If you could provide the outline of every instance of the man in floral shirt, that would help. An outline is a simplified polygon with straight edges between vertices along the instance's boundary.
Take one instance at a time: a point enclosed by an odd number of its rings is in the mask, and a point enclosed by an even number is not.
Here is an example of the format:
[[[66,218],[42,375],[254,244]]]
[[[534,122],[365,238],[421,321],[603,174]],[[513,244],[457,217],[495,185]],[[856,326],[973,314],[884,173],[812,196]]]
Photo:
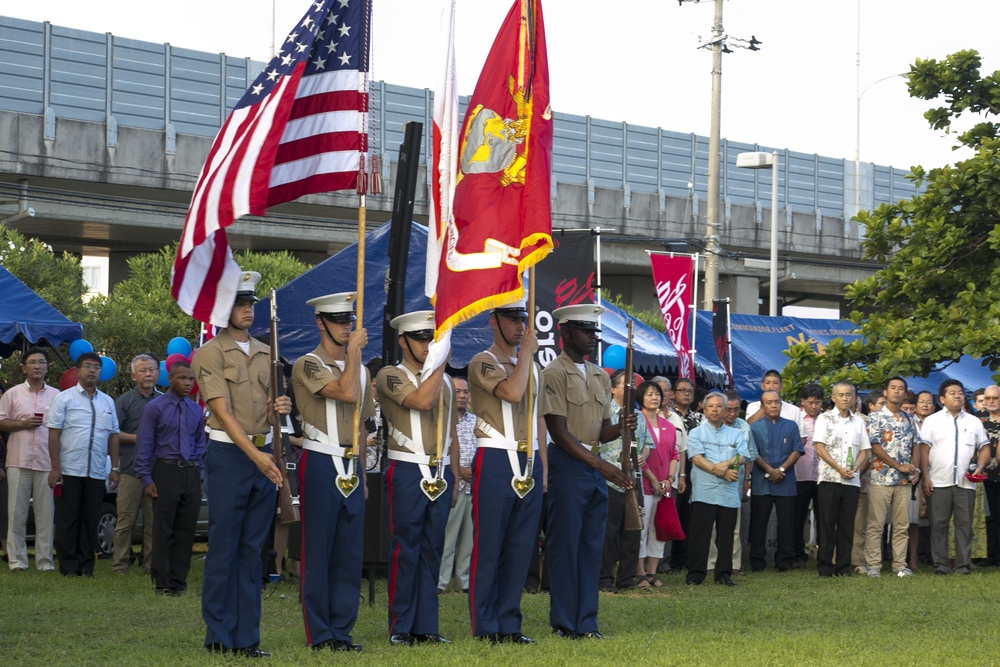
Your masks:
[[[866,467],[870,445],[866,434],[864,418],[851,410],[856,401],[856,389],[852,383],[840,382],[833,386],[831,392],[834,408],[819,415],[816,420],[813,438],[816,455],[820,458],[818,483],[819,531],[818,577],[850,576],[855,517],[860,493],[860,475]],[[832,561],[836,549],[837,563]]]
[[[865,556],[868,577],[878,577],[881,569],[883,528],[887,514],[891,512],[893,564],[893,572],[900,577],[912,576],[913,572],[906,565],[909,520],[908,515],[911,493],[911,484],[915,483],[920,472],[913,462],[914,449],[920,442],[919,432],[910,415],[902,411],[902,402],[907,390],[907,383],[901,377],[892,377],[885,385],[886,402],[882,409],[868,415],[866,426],[872,449],[868,523],[865,544]]]

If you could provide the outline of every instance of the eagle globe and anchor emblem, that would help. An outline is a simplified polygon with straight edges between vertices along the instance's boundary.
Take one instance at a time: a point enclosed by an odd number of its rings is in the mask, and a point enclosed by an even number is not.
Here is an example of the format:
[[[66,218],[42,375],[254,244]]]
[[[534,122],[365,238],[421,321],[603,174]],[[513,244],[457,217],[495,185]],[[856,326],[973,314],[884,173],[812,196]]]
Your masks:
[[[525,185],[525,170],[528,158],[528,147],[525,141],[531,132],[532,102],[525,99],[523,88],[516,88],[514,77],[508,76],[508,91],[516,106],[516,119],[505,118],[499,113],[480,104],[472,109],[460,147],[460,166],[456,181],[456,188],[467,175],[500,174],[498,183],[505,188],[513,184]],[[486,239],[483,252],[462,254],[457,251],[458,231],[454,225],[449,225],[449,239],[446,256],[449,267],[456,271],[497,268],[502,264],[518,265],[521,248],[510,246],[496,239]],[[547,107],[542,115],[543,120],[551,120],[551,108]]]

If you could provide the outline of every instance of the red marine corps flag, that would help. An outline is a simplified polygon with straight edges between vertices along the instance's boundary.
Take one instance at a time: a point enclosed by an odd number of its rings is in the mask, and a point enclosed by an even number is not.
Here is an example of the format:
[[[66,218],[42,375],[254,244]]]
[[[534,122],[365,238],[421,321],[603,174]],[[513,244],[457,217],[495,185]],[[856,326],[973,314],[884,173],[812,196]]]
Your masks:
[[[196,319],[221,327],[227,326],[235,295],[239,269],[228,245],[225,228],[244,215],[265,215],[267,207],[292,200],[307,194],[357,188],[362,195],[366,190],[364,155],[368,152],[367,117],[369,98],[368,68],[370,0],[316,0],[288,35],[280,49],[237,103],[215,139],[195,187],[172,272],[171,291],[181,309]]]
[[[459,323],[489,308],[503,305],[524,295],[522,274],[551,251],[550,190],[552,134],[552,117],[549,102],[548,71],[541,0],[515,0],[496,38],[468,106],[458,141],[452,215],[445,219],[446,203],[440,206],[441,215],[431,227],[439,250],[437,278],[432,298],[436,315],[436,339]],[[447,164],[447,148],[435,146],[436,163]],[[434,139],[447,137],[447,129],[435,127]],[[442,181],[442,199],[447,185]]]

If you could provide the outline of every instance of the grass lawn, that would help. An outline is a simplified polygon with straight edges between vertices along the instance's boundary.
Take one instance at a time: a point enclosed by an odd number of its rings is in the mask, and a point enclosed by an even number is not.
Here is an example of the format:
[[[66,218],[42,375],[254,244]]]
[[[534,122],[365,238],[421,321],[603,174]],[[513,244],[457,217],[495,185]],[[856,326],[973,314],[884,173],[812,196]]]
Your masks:
[[[739,586],[731,589],[707,583],[699,587],[684,586],[682,576],[663,576],[665,585],[654,593],[601,594],[600,625],[607,640],[570,641],[553,638],[547,622],[549,599],[545,594],[523,596],[524,633],[539,640],[536,646],[487,646],[470,638],[466,595],[453,593],[441,596],[441,632],[455,643],[448,647],[391,648],[387,641],[385,580],[378,581],[375,605],[363,602],[353,638],[366,646],[362,654],[315,653],[306,647],[296,585],[283,582],[264,591],[261,646],[274,654],[268,665],[454,665],[630,665],[641,667],[664,665],[984,665],[997,663],[989,638],[1000,607],[1000,570],[976,570],[969,576],[934,577],[926,567],[915,577],[900,580],[885,572],[881,578],[817,579],[814,569],[736,577]],[[194,560],[188,594],[178,599],[155,596],[150,581],[135,569],[125,577],[111,575],[108,560],[99,561],[95,579],[69,579],[32,570],[19,574],[0,568],[0,663],[3,667],[67,665],[204,665],[249,663],[249,659],[209,655],[204,649],[199,595],[203,560]]]

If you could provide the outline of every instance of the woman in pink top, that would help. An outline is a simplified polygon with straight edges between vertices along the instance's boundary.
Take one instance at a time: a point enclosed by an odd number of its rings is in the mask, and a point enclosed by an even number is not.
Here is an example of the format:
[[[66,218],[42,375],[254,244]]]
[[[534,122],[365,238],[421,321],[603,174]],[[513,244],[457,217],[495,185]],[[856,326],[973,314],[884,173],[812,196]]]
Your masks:
[[[664,552],[665,543],[657,540],[654,519],[658,502],[661,497],[669,497],[672,491],[671,484],[675,478],[678,458],[675,427],[665,418],[657,414],[662,400],[662,391],[656,383],[644,382],[637,387],[636,394],[642,416],[639,420],[636,432],[636,445],[642,447],[651,445],[650,453],[642,467],[643,477],[644,513],[637,572],[639,581],[639,588],[659,587],[663,585],[655,574],[661,556]]]

